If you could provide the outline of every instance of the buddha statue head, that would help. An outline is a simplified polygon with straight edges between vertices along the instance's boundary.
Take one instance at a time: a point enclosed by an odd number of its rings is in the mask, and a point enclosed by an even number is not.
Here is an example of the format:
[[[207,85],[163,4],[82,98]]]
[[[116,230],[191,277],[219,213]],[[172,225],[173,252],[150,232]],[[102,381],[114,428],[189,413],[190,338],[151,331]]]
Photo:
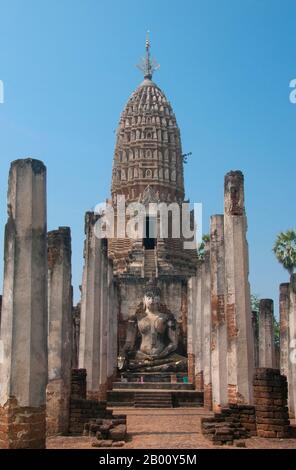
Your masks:
[[[144,296],[143,303],[145,312],[149,311],[153,313],[159,311],[160,303],[160,289],[159,289],[154,281],[149,281],[144,292]]]

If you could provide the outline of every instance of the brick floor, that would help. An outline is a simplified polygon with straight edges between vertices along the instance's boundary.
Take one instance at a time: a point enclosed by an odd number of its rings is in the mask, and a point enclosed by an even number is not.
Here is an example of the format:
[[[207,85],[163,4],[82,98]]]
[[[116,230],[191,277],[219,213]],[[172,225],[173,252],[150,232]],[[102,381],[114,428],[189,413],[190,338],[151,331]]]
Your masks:
[[[202,408],[145,409],[123,408],[119,409],[115,409],[116,414],[124,413],[127,414],[127,419],[128,431],[132,438],[132,441],[125,444],[124,448],[163,449],[188,449],[215,448],[210,441],[204,438],[201,433],[200,418],[212,414]],[[64,437],[61,436],[47,439],[47,448],[57,449],[66,448],[75,449],[92,448],[91,445],[93,438],[83,437]],[[246,448],[296,448],[296,439],[274,439],[252,438],[246,440]]]

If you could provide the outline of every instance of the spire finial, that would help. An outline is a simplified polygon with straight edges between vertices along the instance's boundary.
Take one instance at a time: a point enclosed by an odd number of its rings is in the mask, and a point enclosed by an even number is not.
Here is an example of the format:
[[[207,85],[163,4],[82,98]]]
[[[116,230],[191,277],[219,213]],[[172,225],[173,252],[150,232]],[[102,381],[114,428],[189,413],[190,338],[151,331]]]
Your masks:
[[[150,46],[149,29],[146,34],[146,41],[145,46],[146,52],[145,57],[142,57],[141,61],[142,62],[136,66],[144,73],[144,78],[146,79],[150,79],[151,81],[153,73],[161,66],[150,56]]]

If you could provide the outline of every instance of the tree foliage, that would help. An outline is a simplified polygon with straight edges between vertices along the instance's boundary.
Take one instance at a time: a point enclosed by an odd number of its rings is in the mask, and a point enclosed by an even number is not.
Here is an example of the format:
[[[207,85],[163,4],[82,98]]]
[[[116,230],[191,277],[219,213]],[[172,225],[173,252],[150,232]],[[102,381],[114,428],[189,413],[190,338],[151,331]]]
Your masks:
[[[252,294],[251,297],[251,308],[252,312],[256,312],[258,315],[259,309],[260,299],[258,295],[259,294]]]
[[[210,237],[209,234],[204,234],[202,237],[202,241],[199,245],[197,251],[198,260],[201,261],[203,261],[205,256],[205,249],[206,243],[210,241]]]
[[[282,265],[289,273],[291,275],[296,267],[296,230],[287,230],[289,231],[279,233],[277,237],[274,245],[273,250],[277,259]]]

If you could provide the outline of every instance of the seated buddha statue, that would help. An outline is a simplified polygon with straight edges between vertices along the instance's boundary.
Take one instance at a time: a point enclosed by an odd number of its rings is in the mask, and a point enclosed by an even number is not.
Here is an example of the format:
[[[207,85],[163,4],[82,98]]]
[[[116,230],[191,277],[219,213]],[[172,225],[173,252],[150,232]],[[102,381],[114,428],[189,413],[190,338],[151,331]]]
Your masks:
[[[146,288],[143,300],[138,307],[135,313],[128,321],[126,340],[125,344],[118,359],[118,365],[121,370],[126,369],[130,371],[145,372],[170,371],[174,372],[187,370],[187,358],[176,353],[178,342],[177,326],[175,316],[164,305],[160,303],[160,290],[151,281]]]

